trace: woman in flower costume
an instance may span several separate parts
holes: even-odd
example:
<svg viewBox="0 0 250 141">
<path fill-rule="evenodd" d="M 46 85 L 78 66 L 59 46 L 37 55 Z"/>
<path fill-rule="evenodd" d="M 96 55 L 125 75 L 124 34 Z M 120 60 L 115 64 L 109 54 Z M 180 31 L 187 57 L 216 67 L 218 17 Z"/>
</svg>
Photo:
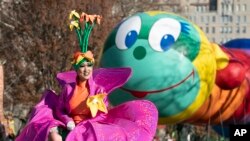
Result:
<svg viewBox="0 0 250 141">
<path fill-rule="evenodd" d="M 137 141 L 139 140 L 148 141 L 152 140 L 155 133 L 158 119 L 158 113 L 156 107 L 150 101 L 144 100 L 136 100 L 119 105 L 109 110 L 107 108 L 108 105 L 107 96 L 110 92 L 127 82 L 131 74 L 131 68 L 102 68 L 93 70 L 94 58 L 91 51 L 87 51 L 88 39 L 91 31 L 95 24 L 100 22 L 101 17 L 98 15 L 88 15 L 82 12 L 81 17 L 77 12 L 72 11 L 69 18 L 73 20 L 70 25 L 70 29 L 75 29 L 79 40 L 81 51 L 75 53 L 74 58 L 72 63 L 75 70 L 57 74 L 57 79 L 59 83 L 63 88 L 62 92 L 57 96 L 51 89 L 45 92 L 40 102 L 37 104 L 32 112 L 28 123 L 17 138 L 16 141 L 38 141 L 55 140 L 78 141 L 111 141 L 115 140 L 124 141 Z M 84 29 L 80 26 L 81 22 L 85 24 Z"/>
</svg>

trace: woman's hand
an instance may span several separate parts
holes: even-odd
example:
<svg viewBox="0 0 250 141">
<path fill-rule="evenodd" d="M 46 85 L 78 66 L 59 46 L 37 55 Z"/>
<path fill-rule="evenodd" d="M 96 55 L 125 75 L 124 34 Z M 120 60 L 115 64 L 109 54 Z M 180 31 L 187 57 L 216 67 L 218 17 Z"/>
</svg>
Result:
<svg viewBox="0 0 250 141">
<path fill-rule="evenodd" d="M 75 128 L 75 123 L 73 121 L 69 121 L 67 124 L 67 129 L 71 131 Z"/>
<path fill-rule="evenodd" d="M 58 131 L 58 127 L 52 127 L 50 130 L 48 138 L 49 141 L 62 141 L 62 137 L 59 135 Z"/>
</svg>

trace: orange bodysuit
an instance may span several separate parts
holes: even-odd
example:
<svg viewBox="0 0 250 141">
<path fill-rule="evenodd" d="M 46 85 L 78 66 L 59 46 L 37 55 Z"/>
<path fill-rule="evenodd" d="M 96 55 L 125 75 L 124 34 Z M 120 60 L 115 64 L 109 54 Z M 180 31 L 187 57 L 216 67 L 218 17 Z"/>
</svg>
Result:
<svg viewBox="0 0 250 141">
<path fill-rule="evenodd" d="M 70 110 L 70 115 L 76 124 L 77 124 L 82 121 L 82 120 L 87 119 L 91 117 L 90 111 L 86 104 L 87 99 L 89 95 L 89 89 L 87 87 L 87 81 L 79 83 L 77 83 L 77 84 L 74 91 L 73 95 L 69 102 Z"/>
</svg>

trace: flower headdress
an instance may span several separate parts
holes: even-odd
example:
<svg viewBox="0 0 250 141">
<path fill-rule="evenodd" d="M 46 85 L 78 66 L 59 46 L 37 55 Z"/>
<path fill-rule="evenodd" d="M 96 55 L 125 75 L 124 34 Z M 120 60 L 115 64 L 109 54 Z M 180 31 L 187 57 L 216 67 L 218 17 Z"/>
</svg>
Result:
<svg viewBox="0 0 250 141">
<path fill-rule="evenodd" d="M 100 24 L 101 16 L 99 15 L 89 15 L 83 12 L 82 13 L 80 16 L 74 9 L 71 13 L 70 12 L 69 18 L 71 21 L 69 26 L 71 31 L 74 29 L 75 29 L 78 39 L 80 47 L 80 52 L 76 52 L 74 55 L 73 62 L 72 62 L 74 69 L 78 69 L 83 62 L 87 61 L 93 64 L 94 64 L 94 59 L 93 55 L 91 51 L 88 51 L 88 43 L 90 34 L 93 28 L 96 24 Z"/>
</svg>

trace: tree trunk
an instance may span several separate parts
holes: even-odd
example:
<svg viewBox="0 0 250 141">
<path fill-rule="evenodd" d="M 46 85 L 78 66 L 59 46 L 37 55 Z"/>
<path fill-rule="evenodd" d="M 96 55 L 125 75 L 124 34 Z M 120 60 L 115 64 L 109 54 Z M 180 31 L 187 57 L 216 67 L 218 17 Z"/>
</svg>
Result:
<svg viewBox="0 0 250 141">
<path fill-rule="evenodd" d="M 4 64 L 0 59 L 0 140 L 5 140 L 6 138 L 6 120 L 4 116 L 3 104 L 3 100 L 4 84 L 4 79 L 3 64 Z"/>
<path fill-rule="evenodd" d="M 3 72 L 4 74 L 3 69 L 3 65 L 0 61 L 0 121 L 2 122 L 4 118 L 3 107 L 3 99 L 4 85 L 4 77 Z"/>
</svg>

